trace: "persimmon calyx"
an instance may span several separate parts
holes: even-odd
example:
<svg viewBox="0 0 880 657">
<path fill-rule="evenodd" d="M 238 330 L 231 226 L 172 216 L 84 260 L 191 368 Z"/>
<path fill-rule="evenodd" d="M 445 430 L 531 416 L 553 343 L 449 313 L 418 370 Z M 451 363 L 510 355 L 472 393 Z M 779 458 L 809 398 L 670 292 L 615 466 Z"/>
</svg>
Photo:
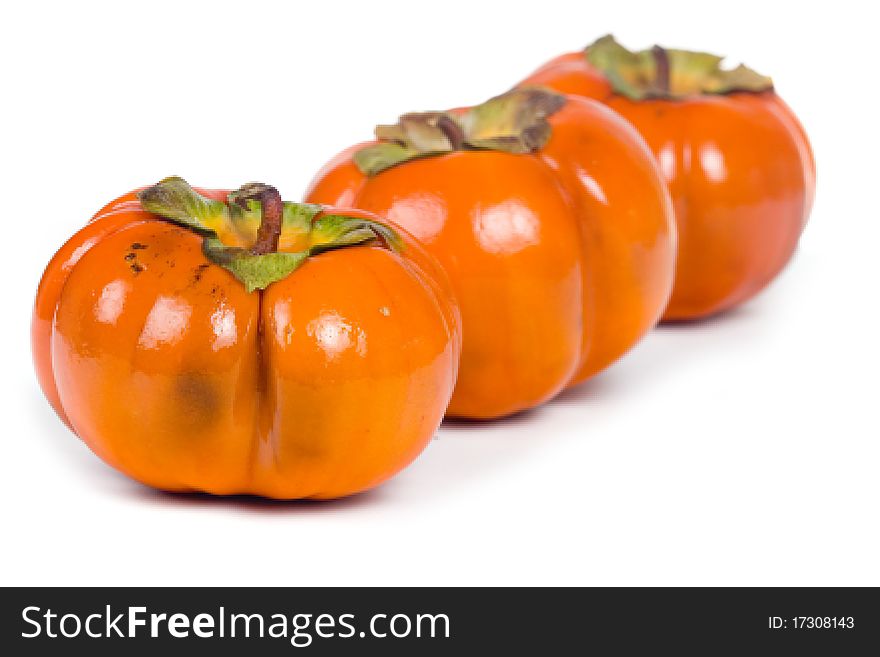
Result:
<svg viewBox="0 0 880 657">
<path fill-rule="evenodd" d="M 641 100 L 653 98 L 676 100 L 699 95 L 720 95 L 738 92 L 761 92 L 773 89 L 772 80 L 741 64 L 731 69 L 722 67 L 724 58 L 709 53 L 676 49 L 667 49 L 657 45 L 647 50 L 632 51 L 619 44 L 612 35 L 606 35 L 587 47 L 585 53 L 586 60 L 607 78 L 615 92 L 632 100 Z"/>
<path fill-rule="evenodd" d="M 396 251 L 402 250 L 403 242 L 399 235 L 387 225 L 367 219 L 326 212 L 322 205 L 284 202 L 275 188 L 261 183 L 249 183 L 228 194 L 226 203 L 208 198 L 200 194 L 180 177 L 170 177 L 137 193 L 139 200 L 145 210 L 190 230 L 203 237 L 202 250 L 209 261 L 228 270 L 251 292 L 261 290 L 291 274 L 310 257 L 329 250 L 360 245 L 377 244 Z"/>
<path fill-rule="evenodd" d="M 403 114 L 395 125 L 378 125 L 375 132 L 378 143 L 367 146 L 354 154 L 354 162 L 364 175 L 374 175 L 388 168 L 413 159 L 438 155 L 463 150 L 492 150 L 513 153 L 529 153 L 541 149 L 551 137 L 551 127 L 547 119 L 566 104 L 565 96 L 545 89 L 535 87 L 515 89 L 462 112 L 440 112 L 436 111 Z"/>
</svg>

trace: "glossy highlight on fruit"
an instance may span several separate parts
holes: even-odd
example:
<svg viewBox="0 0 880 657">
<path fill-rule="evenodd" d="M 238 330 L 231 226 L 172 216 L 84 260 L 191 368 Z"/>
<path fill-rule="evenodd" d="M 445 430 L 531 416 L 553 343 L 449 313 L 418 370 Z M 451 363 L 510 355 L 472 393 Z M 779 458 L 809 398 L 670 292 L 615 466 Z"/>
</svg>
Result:
<svg viewBox="0 0 880 657">
<path fill-rule="evenodd" d="M 522 87 L 540 86 L 601 101 L 632 123 L 646 140 L 657 159 L 673 198 L 679 236 L 679 252 L 674 291 L 663 318 L 670 320 L 695 319 L 728 310 L 748 300 L 768 285 L 791 259 L 811 211 L 815 187 L 815 164 L 807 136 L 791 109 L 776 94 L 771 80 L 741 65 L 731 69 L 722 68 L 722 58 L 704 53 L 655 47 L 646 51 L 628 51 L 607 35 L 581 52 L 565 54 L 547 63 L 521 83 Z"/>
<path fill-rule="evenodd" d="M 649 149 L 631 126 L 600 103 L 538 89 L 521 89 L 499 96 L 475 107 L 451 111 L 404 114 L 397 124 L 377 127 L 375 142 L 357 145 L 336 156 L 317 175 L 306 195 L 308 201 L 369 210 L 414 234 L 447 270 L 462 311 L 463 345 L 461 368 L 448 415 L 484 419 L 504 416 L 533 407 L 604 369 L 627 351 L 655 324 L 668 301 L 674 271 L 675 229 L 668 192 Z"/>
<path fill-rule="evenodd" d="M 32 331 L 33 351 L 40 384 L 59 416 L 102 460 L 142 483 L 165 490 L 257 495 L 280 499 L 341 497 L 374 487 L 404 467 L 424 449 L 441 420 L 454 385 L 460 350 L 459 313 L 442 270 L 405 231 L 390 228 L 369 213 L 305 204 L 282 203 L 273 187 L 252 183 L 235 192 L 194 190 L 177 177 L 112 201 L 62 247 L 48 265 L 37 292 Z"/>
</svg>

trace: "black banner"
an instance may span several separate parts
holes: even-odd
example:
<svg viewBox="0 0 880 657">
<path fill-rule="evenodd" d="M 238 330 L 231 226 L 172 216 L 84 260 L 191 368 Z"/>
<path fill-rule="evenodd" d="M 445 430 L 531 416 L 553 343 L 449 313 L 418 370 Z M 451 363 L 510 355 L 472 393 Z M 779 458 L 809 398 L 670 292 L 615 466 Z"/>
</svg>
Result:
<svg viewBox="0 0 880 657">
<path fill-rule="evenodd" d="M 568 655 L 597 650 L 619 654 L 645 654 L 646 645 L 664 653 L 708 655 L 738 649 L 753 654 L 875 654 L 880 650 L 880 598 L 876 589 L 800 588 L 790 589 L 720 588 L 628 589 L 464 589 L 450 588 L 372 589 L 219 588 L 215 589 L 123 588 L 24 588 L 2 590 L 0 646 L 6 655 L 65 654 L 71 649 L 92 655 L 140 654 L 142 647 L 166 655 L 215 654 L 282 655 L 286 654 L 339 655 L 378 651 L 385 655 L 451 655 L 463 650 L 485 649 L 488 654 Z"/>
</svg>

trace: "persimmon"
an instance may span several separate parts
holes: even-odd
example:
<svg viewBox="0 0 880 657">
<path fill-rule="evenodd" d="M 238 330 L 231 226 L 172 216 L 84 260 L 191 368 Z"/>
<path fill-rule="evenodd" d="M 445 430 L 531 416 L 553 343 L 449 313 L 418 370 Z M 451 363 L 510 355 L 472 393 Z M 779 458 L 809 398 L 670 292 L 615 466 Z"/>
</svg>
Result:
<svg viewBox="0 0 880 657">
<path fill-rule="evenodd" d="M 194 190 L 181 179 L 173 177 L 111 203 L 61 248 L 47 267 L 37 294 L 32 335 L 37 374 L 47 398 L 72 430 L 104 461 L 140 482 L 163 490 L 257 495 L 280 499 L 341 497 L 375 486 L 408 464 L 425 447 L 442 418 L 454 385 L 460 348 L 459 313 L 442 271 L 411 237 L 365 212 L 283 202 L 274 187 L 251 183 L 234 192 Z"/>
<path fill-rule="evenodd" d="M 475 107 L 451 111 L 404 114 L 396 125 L 377 127 L 377 141 L 352 147 L 335 157 L 318 173 L 306 196 L 309 201 L 366 209 L 413 233 L 448 272 L 463 315 L 463 348 L 459 379 L 447 414 L 466 418 L 495 418 L 531 408 L 605 368 L 632 347 L 658 319 L 667 302 L 674 277 L 675 231 L 670 198 L 649 149 L 631 126 L 600 103 L 538 89 L 512 91 Z"/>
<path fill-rule="evenodd" d="M 811 210 L 815 186 L 815 163 L 807 135 L 792 111 L 774 91 L 772 80 L 742 65 L 732 69 L 722 68 L 723 58 L 706 53 L 662 48 L 631 52 L 606 35 L 582 52 L 565 54 L 545 64 L 520 84 L 525 87 L 537 85 L 602 101 L 631 122 L 648 142 L 670 187 L 678 225 L 679 257 L 673 293 L 663 318 L 671 320 L 694 319 L 727 310 L 751 298 L 771 282 L 791 259 Z"/>
</svg>

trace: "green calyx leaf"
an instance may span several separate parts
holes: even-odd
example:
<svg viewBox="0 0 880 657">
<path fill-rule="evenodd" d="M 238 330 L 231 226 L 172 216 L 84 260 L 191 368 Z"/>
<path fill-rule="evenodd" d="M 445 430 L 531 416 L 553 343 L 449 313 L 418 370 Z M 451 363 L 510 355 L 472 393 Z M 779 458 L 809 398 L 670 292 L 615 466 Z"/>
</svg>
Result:
<svg viewBox="0 0 880 657">
<path fill-rule="evenodd" d="M 366 147 L 354 154 L 354 162 L 364 174 L 373 175 L 390 167 L 412 159 L 451 152 L 462 147 L 464 137 L 456 116 L 443 112 L 407 113 L 401 116 L 397 124 L 376 126 L 375 133 L 379 143 Z"/>
<path fill-rule="evenodd" d="M 403 241 L 397 233 L 385 224 L 364 219 L 334 214 L 328 214 L 322 216 L 313 224 L 309 251 L 311 255 L 332 249 L 371 242 L 381 242 L 394 251 L 401 252 L 404 248 Z"/>
<path fill-rule="evenodd" d="M 253 198 L 252 191 L 256 183 L 246 185 L 228 195 L 226 204 L 205 197 L 194 190 L 182 178 L 168 178 L 137 194 L 144 209 L 203 236 L 202 250 L 209 261 L 228 270 L 251 292 L 261 290 L 293 273 L 310 257 L 327 250 L 376 243 L 396 251 L 403 250 L 403 242 L 396 232 L 384 224 L 366 219 L 335 214 L 321 214 L 324 207 L 314 204 L 284 202 L 281 210 L 280 227 L 279 250 L 261 254 L 251 248 L 263 220 L 261 203 Z M 289 249 L 283 248 L 284 243 L 294 245 Z"/>
<path fill-rule="evenodd" d="M 278 252 L 260 255 L 255 255 L 243 248 L 226 246 L 217 238 L 206 237 L 203 242 L 203 252 L 210 261 L 227 269 L 251 292 L 264 289 L 273 283 L 287 277 L 301 265 L 308 256 L 309 252 L 298 252 L 292 253 Z"/>
<path fill-rule="evenodd" d="M 359 150 L 354 156 L 354 161 L 363 174 L 372 176 L 386 169 L 410 160 L 463 150 L 493 150 L 511 153 L 529 153 L 541 149 L 551 136 L 551 127 L 547 118 L 564 106 L 566 97 L 549 90 L 536 88 L 516 89 L 491 99 L 460 114 L 448 112 L 430 112 L 403 114 L 395 125 L 381 125 L 376 128 L 377 143 Z"/>
<path fill-rule="evenodd" d="M 407 147 L 399 143 L 391 142 L 380 142 L 361 149 L 354 154 L 353 161 L 362 173 L 371 176 L 391 167 L 404 162 L 431 154 L 432 153 L 422 153 L 415 149 Z"/>
<path fill-rule="evenodd" d="M 226 205 L 208 198 L 198 193 L 183 179 L 175 175 L 164 179 L 157 184 L 140 191 L 137 195 L 142 207 L 148 211 L 185 226 L 201 234 L 212 233 L 229 220 L 229 213 Z"/>
<path fill-rule="evenodd" d="M 464 137 L 455 117 L 445 112 L 406 113 L 400 117 L 397 124 L 377 126 L 375 132 L 378 139 L 382 141 L 397 143 L 423 153 L 438 152 L 447 152 L 460 147 Z"/>
<path fill-rule="evenodd" d="M 562 108 L 566 101 L 564 96 L 547 90 L 535 87 L 519 88 L 493 98 L 480 105 L 474 107 L 462 116 L 460 120 L 466 137 L 467 144 L 474 148 L 482 148 L 513 153 L 527 153 L 536 151 L 543 147 L 551 136 L 551 127 L 547 119 Z"/>
<path fill-rule="evenodd" d="M 292 203 L 286 202 L 283 208 L 283 226 L 285 230 L 289 230 L 301 233 L 306 233 L 312 229 L 312 223 L 315 218 L 323 209 L 321 205 L 304 203 Z"/>
<path fill-rule="evenodd" d="M 659 46 L 639 51 L 630 51 L 616 41 L 612 35 L 606 35 L 587 47 L 585 51 L 586 60 L 607 78 L 615 92 L 632 100 L 655 98 L 678 100 L 692 96 L 708 94 L 727 94 L 737 92 L 762 92 L 773 88 L 772 80 L 742 65 L 732 69 L 722 68 L 723 57 L 708 53 L 676 49 L 666 49 Z"/>
</svg>

